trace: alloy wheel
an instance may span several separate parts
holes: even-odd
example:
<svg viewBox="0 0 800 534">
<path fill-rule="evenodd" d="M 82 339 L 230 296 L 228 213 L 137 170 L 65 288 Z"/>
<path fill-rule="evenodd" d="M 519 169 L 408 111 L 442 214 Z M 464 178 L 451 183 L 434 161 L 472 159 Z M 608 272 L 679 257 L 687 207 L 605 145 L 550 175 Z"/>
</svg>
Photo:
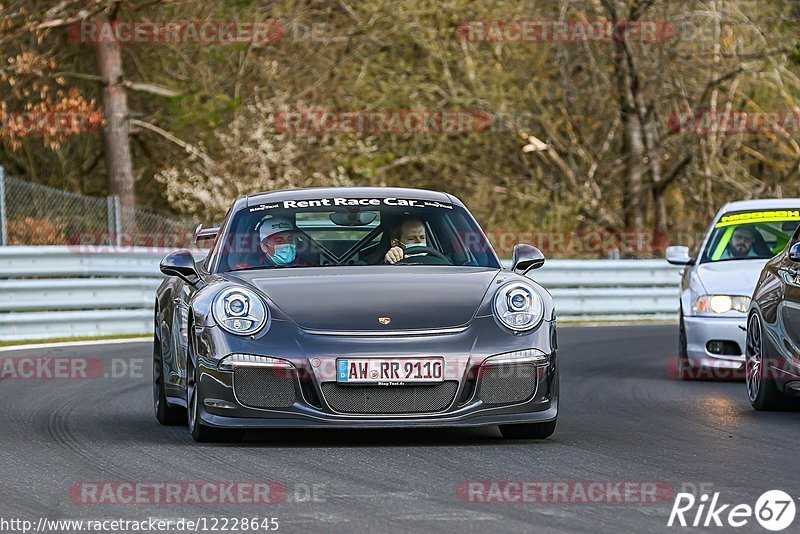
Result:
<svg viewBox="0 0 800 534">
<path fill-rule="evenodd" d="M 755 402 L 761 389 L 763 357 L 761 326 L 759 316 L 754 313 L 748 321 L 746 348 L 745 371 L 746 386 L 749 398 L 751 402 Z"/>
</svg>

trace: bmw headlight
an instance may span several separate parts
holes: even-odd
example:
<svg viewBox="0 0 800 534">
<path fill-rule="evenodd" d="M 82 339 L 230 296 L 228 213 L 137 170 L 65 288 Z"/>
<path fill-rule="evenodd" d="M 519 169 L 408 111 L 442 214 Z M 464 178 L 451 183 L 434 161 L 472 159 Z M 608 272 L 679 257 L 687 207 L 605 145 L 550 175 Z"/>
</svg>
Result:
<svg viewBox="0 0 800 534">
<path fill-rule="evenodd" d="M 522 283 L 511 283 L 500 288 L 495 295 L 494 304 L 495 315 L 503 325 L 516 332 L 521 332 L 533 329 L 538 325 L 543 316 L 543 303 L 537 292 L 530 285 Z"/>
<path fill-rule="evenodd" d="M 249 335 L 258 332 L 266 323 L 268 319 L 268 311 L 263 301 L 256 294 L 249 290 L 237 287 L 231 287 L 222 291 L 215 297 L 212 309 L 213 316 L 217 324 L 225 330 L 235 335 Z"/>
<path fill-rule="evenodd" d="M 747 313 L 751 301 L 750 297 L 742 296 L 716 295 L 703 295 L 697 299 L 694 308 L 696 313 L 709 315 L 720 314 L 724 314 L 733 310 L 742 313 Z"/>
</svg>

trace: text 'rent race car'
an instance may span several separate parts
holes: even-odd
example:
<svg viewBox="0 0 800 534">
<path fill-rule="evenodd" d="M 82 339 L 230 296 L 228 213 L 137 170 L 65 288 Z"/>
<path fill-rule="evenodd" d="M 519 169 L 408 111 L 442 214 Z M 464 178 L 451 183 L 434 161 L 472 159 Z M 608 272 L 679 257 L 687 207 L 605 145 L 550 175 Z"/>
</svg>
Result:
<svg viewBox="0 0 800 534">
<path fill-rule="evenodd" d="M 219 229 L 197 229 L 196 238 L 215 240 L 207 257 L 197 262 L 187 250 L 170 253 L 160 265 L 167 277 L 156 292 L 153 392 L 156 417 L 164 424 L 186 423 L 196 440 L 218 439 L 223 429 L 311 427 L 340 428 L 498 425 L 505 438 L 547 438 L 555 429 L 558 405 L 555 310 L 550 294 L 523 274 L 545 263 L 541 252 L 527 244 L 515 246 L 512 270 L 504 270 L 477 223 L 459 200 L 446 193 L 394 188 L 339 188 L 270 192 L 236 200 Z"/>
</svg>

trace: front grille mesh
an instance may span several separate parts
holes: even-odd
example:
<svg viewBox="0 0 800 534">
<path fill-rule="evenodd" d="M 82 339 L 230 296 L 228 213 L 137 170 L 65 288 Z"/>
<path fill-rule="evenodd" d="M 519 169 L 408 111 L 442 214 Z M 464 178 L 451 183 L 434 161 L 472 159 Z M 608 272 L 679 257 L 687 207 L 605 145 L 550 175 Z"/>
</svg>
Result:
<svg viewBox="0 0 800 534">
<path fill-rule="evenodd" d="M 522 402 L 534 395 L 537 385 L 537 367 L 532 364 L 501 364 L 499 365 L 483 366 L 480 371 L 480 399 L 487 404 L 504 404 Z"/>
<path fill-rule="evenodd" d="M 294 372 L 276 368 L 243 367 L 234 370 L 233 385 L 236 396 L 240 403 L 246 406 L 257 408 L 284 408 L 292 406 L 295 400 Z"/>
<path fill-rule="evenodd" d="M 393 414 L 438 412 L 444 410 L 453 402 L 458 386 L 458 381 L 446 381 L 436 385 L 416 386 L 342 386 L 334 382 L 322 383 L 322 390 L 326 401 L 333 410 L 344 413 L 373 414 Z"/>
</svg>

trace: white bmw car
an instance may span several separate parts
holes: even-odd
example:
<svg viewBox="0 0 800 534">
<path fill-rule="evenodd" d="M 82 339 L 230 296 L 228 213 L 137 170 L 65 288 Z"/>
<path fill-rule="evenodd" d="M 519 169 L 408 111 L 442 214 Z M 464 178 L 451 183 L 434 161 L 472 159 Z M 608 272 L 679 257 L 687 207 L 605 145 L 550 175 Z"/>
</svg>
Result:
<svg viewBox="0 0 800 534">
<path fill-rule="evenodd" d="M 771 199 L 733 202 L 726 205 L 717 213 L 696 256 L 691 256 L 688 247 L 674 246 L 667 249 L 666 254 L 669 264 L 686 266 L 682 279 L 680 301 L 679 370 L 681 378 L 686 379 L 699 376 L 712 377 L 716 375 L 697 372 L 708 368 L 725 371 L 715 376 L 721 376 L 741 370 L 743 366 L 747 310 L 759 276 L 766 262 L 785 248 L 800 223 L 800 199 Z"/>
</svg>

